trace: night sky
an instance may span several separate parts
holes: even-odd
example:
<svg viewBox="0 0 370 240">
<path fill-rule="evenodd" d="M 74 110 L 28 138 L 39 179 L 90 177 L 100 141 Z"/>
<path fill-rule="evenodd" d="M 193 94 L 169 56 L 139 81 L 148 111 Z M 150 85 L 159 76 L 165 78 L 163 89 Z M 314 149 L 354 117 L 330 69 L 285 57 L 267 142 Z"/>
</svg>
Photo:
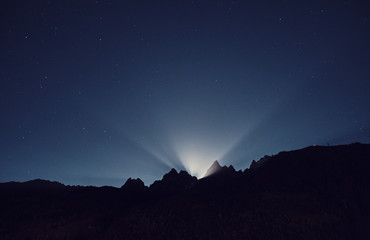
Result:
<svg viewBox="0 0 370 240">
<path fill-rule="evenodd" d="M 194 176 L 201 177 L 214 160 L 218 159 L 223 166 L 231 164 L 237 169 L 244 169 L 263 156 L 313 145 L 332 145 L 356 142 L 370 143 L 370 9 L 367 1 L 319 1 L 308 3 L 301 1 L 207 1 L 51 1 L 23 1 L 3 0 L 0 5 L 0 130 L 0 181 L 23 181 L 39 178 L 58 181 L 71 185 L 120 186 L 130 177 L 139 177 L 148 185 L 172 168 L 188 170 Z"/>
</svg>

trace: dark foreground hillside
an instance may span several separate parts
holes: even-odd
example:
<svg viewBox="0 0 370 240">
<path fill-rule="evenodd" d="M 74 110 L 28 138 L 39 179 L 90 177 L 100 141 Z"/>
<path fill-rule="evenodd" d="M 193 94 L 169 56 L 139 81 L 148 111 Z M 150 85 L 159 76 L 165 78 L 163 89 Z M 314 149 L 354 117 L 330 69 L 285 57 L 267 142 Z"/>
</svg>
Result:
<svg viewBox="0 0 370 240">
<path fill-rule="evenodd" d="M 271 157 L 266 157 L 257 162 L 253 162 L 250 168 L 243 171 L 235 171 L 233 167 L 221 167 L 216 161 L 212 166 L 207 177 L 199 180 L 190 176 L 187 172 L 172 170 L 164 176 L 162 180 L 154 182 L 150 187 L 145 187 L 141 179 L 129 179 L 122 188 L 104 187 L 69 187 L 56 182 L 37 180 L 21 183 L 0 183 L 0 239 L 285 239 L 370 239 L 370 144 L 350 144 L 352 145 L 325 147 L 316 146 L 289 152 L 283 152 Z"/>
</svg>

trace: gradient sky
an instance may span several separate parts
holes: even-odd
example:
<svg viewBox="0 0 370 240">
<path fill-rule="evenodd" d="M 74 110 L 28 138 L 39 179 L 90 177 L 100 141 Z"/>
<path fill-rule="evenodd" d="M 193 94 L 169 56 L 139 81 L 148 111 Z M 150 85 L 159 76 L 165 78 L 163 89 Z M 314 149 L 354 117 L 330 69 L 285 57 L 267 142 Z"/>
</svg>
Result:
<svg viewBox="0 0 370 240">
<path fill-rule="evenodd" d="M 0 131 L 0 181 L 24 181 L 38 178 L 54 180 L 73 185 L 104 185 L 121 186 L 128 177 L 140 177 L 148 185 L 173 168 L 187 170 L 200 178 L 215 159 L 222 164 L 233 164 L 236 169 L 247 169 L 253 159 L 257 160 L 265 155 L 304 147 L 315 144 L 345 144 L 355 142 L 370 143 L 370 9 L 367 1 L 287 1 L 197 1 L 102 1 L 25 1 L 3 0 L 0 5 Z"/>
</svg>

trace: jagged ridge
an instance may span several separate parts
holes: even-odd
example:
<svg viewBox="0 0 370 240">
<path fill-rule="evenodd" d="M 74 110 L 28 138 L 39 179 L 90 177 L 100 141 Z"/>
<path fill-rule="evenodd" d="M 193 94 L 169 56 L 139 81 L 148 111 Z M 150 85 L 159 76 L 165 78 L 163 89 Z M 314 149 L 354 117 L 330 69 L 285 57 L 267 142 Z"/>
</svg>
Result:
<svg viewBox="0 0 370 240">
<path fill-rule="evenodd" d="M 39 185 L 58 186 L 50 188 L 29 188 L 27 183 L 10 183 L 0 184 L 0 234 L 3 239 L 22 239 L 26 236 L 47 236 L 54 239 L 64 238 L 115 239 L 163 239 L 163 237 L 175 239 L 277 239 L 370 239 L 369 225 L 370 205 L 370 144 L 352 144 L 343 146 L 323 147 L 318 146 L 287 152 L 283 152 L 256 163 L 244 172 L 237 171 L 231 166 L 217 167 L 218 172 L 198 180 L 184 171 L 177 172 L 174 168 L 163 176 L 162 180 L 156 181 L 149 187 L 145 187 L 141 179 L 128 179 L 121 189 L 114 188 L 72 187 L 38 180 L 32 182 L 31 186 Z M 216 161 L 212 166 L 220 165 Z M 251 167 L 257 163 L 258 167 Z"/>
</svg>

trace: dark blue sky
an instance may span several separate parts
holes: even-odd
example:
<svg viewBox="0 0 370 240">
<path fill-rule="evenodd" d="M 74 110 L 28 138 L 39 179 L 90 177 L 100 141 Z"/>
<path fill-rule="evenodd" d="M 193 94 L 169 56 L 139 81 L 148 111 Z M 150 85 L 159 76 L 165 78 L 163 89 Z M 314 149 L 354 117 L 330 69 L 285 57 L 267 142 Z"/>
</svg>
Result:
<svg viewBox="0 0 370 240">
<path fill-rule="evenodd" d="M 204 1 L 23 1 L 5 0 L 1 2 L 0 13 L 0 129 L 0 181 L 22 181 L 38 178 L 54 180 L 67 184 L 121 186 L 128 177 L 140 177 L 149 185 L 172 168 L 185 169 L 199 178 L 216 158 L 223 164 L 232 164 L 238 169 L 246 169 L 254 158 L 316 144 L 370 143 L 370 10 L 366 1 L 317 1 L 313 3 L 298 1 Z"/>
</svg>

